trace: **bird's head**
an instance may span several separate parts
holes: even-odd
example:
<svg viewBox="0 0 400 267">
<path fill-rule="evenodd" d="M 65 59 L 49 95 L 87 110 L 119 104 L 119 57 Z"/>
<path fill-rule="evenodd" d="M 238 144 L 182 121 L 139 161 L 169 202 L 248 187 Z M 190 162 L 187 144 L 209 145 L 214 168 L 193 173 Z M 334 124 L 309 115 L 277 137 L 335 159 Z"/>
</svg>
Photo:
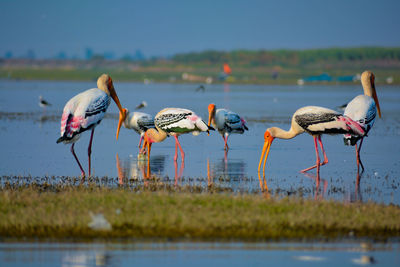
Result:
<svg viewBox="0 0 400 267">
<path fill-rule="evenodd" d="M 259 163 L 258 172 L 260 172 L 261 164 L 263 160 L 264 159 L 263 170 L 263 173 L 265 173 L 265 165 L 267 160 L 271 145 L 275 137 L 271 134 L 271 128 L 270 128 L 266 130 L 264 134 L 264 143 L 263 147 L 262 152 Z M 264 153 L 265 155 L 265 159 L 264 157 Z"/>
<path fill-rule="evenodd" d="M 361 80 L 363 86 L 364 92 L 364 94 L 369 96 L 373 98 L 375 102 L 376 107 L 378 112 L 379 117 L 381 118 L 381 112 L 379 102 L 376 91 L 375 84 L 375 78 L 374 74 L 370 71 L 367 70 L 362 73 Z"/>
<path fill-rule="evenodd" d="M 117 130 L 116 139 L 118 140 L 120 130 L 122 123 L 124 123 L 126 118 L 129 111 L 127 109 L 123 108 L 121 112 L 120 110 L 119 116 L 119 120 Z"/>
</svg>

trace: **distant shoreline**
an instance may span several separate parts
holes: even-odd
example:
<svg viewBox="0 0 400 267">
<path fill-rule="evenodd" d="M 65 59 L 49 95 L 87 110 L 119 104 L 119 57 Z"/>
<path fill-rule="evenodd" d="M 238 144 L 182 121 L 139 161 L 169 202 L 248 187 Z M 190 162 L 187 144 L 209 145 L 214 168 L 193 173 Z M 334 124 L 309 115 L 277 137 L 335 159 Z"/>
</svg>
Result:
<svg viewBox="0 0 400 267">
<path fill-rule="evenodd" d="M 285 85 L 318 85 L 322 84 L 335 85 L 348 85 L 354 84 L 359 85 L 361 82 L 354 77 L 364 69 L 334 69 L 324 72 L 319 69 L 282 68 L 278 74 L 274 74 L 270 67 L 244 68 L 242 67 L 235 70 L 232 75 L 225 77 L 221 80 L 219 68 L 214 68 L 174 67 L 139 67 L 134 70 L 114 67 L 104 67 L 85 69 L 60 67 L 28 66 L 0 66 L 0 80 L 38 80 L 61 81 L 96 81 L 99 75 L 103 73 L 109 73 L 114 80 L 119 82 L 158 83 L 174 83 L 211 84 L 220 84 L 224 83 L 235 84 Z M 400 69 L 394 68 L 373 68 L 376 78 L 376 85 L 400 85 Z M 315 79 L 311 81 L 307 81 L 307 79 Z M 324 80 L 327 76 L 329 80 Z"/>
</svg>

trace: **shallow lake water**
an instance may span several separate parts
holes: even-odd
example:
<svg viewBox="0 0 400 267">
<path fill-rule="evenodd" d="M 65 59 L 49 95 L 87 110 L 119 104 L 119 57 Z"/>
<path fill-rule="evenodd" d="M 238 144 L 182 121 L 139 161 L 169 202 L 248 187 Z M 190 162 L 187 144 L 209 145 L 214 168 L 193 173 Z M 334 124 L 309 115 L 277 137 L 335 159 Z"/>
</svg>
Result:
<svg viewBox="0 0 400 267">
<path fill-rule="evenodd" d="M 121 243 L 117 244 L 107 243 L 93 243 L 89 244 L 81 243 L 0 243 L 0 262 L 6 266 L 112 266 L 267 266 L 363 266 L 373 264 L 377 266 L 399 266 L 400 262 L 399 243 L 385 244 L 355 243 L 228 243 L 168 243 Z"/>
<path fill-rule="evenodd" d="M 317 105 L 335 109 L 363 92 L 360 84 L 346 85 L 271 86 L 267 85 L 231 85 L 227 84 L 207 85 L 204 92 L 196 92 L 197 84 L 155 84 L 121 83 L 114 81 L 115 88 L 123 106 L 132 111 L 144 99 L 149 105 L 141 111 L 154 114 L 166 107 L 179 107 L 192 109 L 206 121 L 208 103 L 215 103 L 217 107 L 225 107 L 237 112 L 246 119 L 249 130 L 242 135 L 231 135 L 229 139 L 230 151 L 225 155 L 222 137 L 215 131 L 209 136 L 204 133 L 198 136 L 187 134 L 179 138 L 186 155 L 184 167 L 179 158 L 176 165 L 173 159 L 175 146 L 173 138 L 167 138 L 164 142 L 153 145 L 150 163 L 150 173 L 172 183 L 200 185 L 205 187 L 211 182 L 215 185 L 227 188 L 234 192 L 260 192 L 257 168 L 264 140 L 263 135 L 267 128 L 273 126 L 289 129 L 291 116 L 298 108 L 308 105 Z M 361 176 L 360 185 L 356 186 L 357 171 L 354 147 L 344 146 L 342 136 L 323 136 L 322 139 L 330 162 L 321 168 L 321 186 L 316 188 L 315 171 L 305 175 L 298 171 L 315 163 L 314 139 L 306 133 L 291 140 L 277 140 L 273 143 L 267 165 L 266 178 L 270 193 L 281 196 L 296 195 L 312 198 L 325 198 L 343 201 L 369 201 L 400 204 L 399 176 L 400 172 L 400 142 L 400 86 L 376 86 L 382 110 L 382 119 L 377 118 L 373 128 L 364 142 L 361 155 L 366 170 Z M 31 178 L 47 176 L 53 183 L 64 176 L 80 176 L 80 171 L 70 151 L 70 145 L 56 144 L 59 134 L 61 114 L 65 103 L 73 96 L 84 90 L 95 87 L 95 82 L 8 81 L 3 79 L 0 83 L 0 134 L 1 138 L 0 165 L 1 184 L 8 182 L 17 183 L 30 182 Z M 115 187 L 119 181 L 142 180 L 148 176 L 147 162 L 138 157 L 138 136 L 135 132 L 122 128 L 118 142 L 115 139 L 118 111 L 113 101 L 104 119 L 95 131 L 92 152 L 92 171 L 95 176 L 113 178 Z M 84 134 L 74 148 L 83 166 L 87 171 L 87 149 L 90 133 Z M 53 105 L 43 110 L 37 105 L 39 94 Z"/>
</svg>

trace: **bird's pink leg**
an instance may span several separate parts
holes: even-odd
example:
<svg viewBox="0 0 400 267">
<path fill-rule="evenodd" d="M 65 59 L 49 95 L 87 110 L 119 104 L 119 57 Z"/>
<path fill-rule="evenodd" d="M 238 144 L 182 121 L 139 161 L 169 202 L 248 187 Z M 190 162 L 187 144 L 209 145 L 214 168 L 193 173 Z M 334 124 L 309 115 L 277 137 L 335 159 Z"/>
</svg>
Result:
<svg viewBox="0 0 400 267">
<path fill-rule="evenodd" d="M 177 147 L 178 145 L 181 153 L 182 162 L 183 162 L 185 157 L 185 153 L 184 153 L 182 148 L 181 147 L 180 142 L 179 144 L 178 138 L 175 134 L 174 136 L 176 143 L 175 155 L 174 160 L 176 161 L 178 156 L 177 153 Z"/>
<path fill-rule="evenodd" d="M 144 137 L 141 135 L 140 138 L 138 147 L 140 148 L 142 141 Z"/>
<path fill-rule="evenodd" d="M 73 143 L 71 147 L 71 151 L 74 157 L 78 164 L 81 171 L 82 178 L 86 177 L 85 176 L 85 173 L 75 153 L 74 148 L 75 143 Z"/>
<path fill-rule="evenodd" d="M 89 173 L 89 177 L 91 177 L 91 154 L 92 142 L 94 133 L 94 129 L 93 127 L 91 134 L 90 140 L 88 148 L 88 161 Z"/>
<path fill-rule="evenodd" d="M 317 164 L 308 168 L 307 168 L 303 170 L 300 171 L 302 172 L 306 172 L 317 167 L 317 165 L 319 170 L 319 161 L 320 163 L 319 156 L 318 147 L 317 140 L 317 136 L 315 136 L 314 139 L 315 148 L 316 152 L 317 160 Z"/>
<path fill-rule="evenodd" d="M 324 160 L 320 165 L 321 166 L 322 166 L 328 163 L 328 159 L 325 151 L 321 140 L 321 136 L 318 136 L 318 140 L 322 151 L 323 152 Z"/>
<path fill-rule="evenodd" d="M 227 143 L 228 139 L 228 135 L 225 135 L 224 141 L 225 143 L 224 149 L 227 150 L 229 150 L 228 144 Z"/>
<path fill-rule="evenodd" d="M 363 138 L 361 138 L 360 144 L 357 150 L 357 143 L 355 146 L 356 153 L 357 165 L 357 169 L 359 173 L 359 167 L 361 164 L 362 172 L 364 171 L 364 167 L 361 161 L 360 156 L 361 147 L 363 142 Z"/>
</svg>

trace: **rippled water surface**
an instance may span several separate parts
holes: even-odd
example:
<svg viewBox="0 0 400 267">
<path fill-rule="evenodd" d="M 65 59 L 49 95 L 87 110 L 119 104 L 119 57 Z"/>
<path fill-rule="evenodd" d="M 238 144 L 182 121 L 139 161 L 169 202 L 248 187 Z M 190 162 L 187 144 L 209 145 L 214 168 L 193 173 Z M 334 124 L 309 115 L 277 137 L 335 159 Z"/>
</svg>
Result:
<svg viewBox="0 0 400 267">
<path fill-rule="evenodd" d="M 384 266 L 399 266 L 400 262 L 399 244 L 337 243 L 232 243 L 146 243 L 121 244 L 47 243 L 0 243 L 0 261 L 7 266 L 128 266 L 267 266 L 363 266 L 367 265 Z"/>
<path fill-rule="evenodd" d="M 120 83 L 114 81 L 115 87 L 123 106 L 131 110 L 144 99 L 149 104 L 143 111 L 154 115 L 164 107 L 176 107 L 189 108 L 207 120 L 207 105 L 212 102 L 218 106 L 228 108 L 242 115 L 247 121 L 250 130 L 242 135 L 232 135 L 229 139 L 230 151 L 225 155 L 222 137 L 216 132 L 195 136 L 188 134 L 179 138 L 186 155 L 185 165 L 179 159 L 176 165 L 173 159 L 175 146 L 173 138 L 167 138 L 164 142 L 153 145 L 149 169 L 145 160 L 138 157 L 138 134 L 122 128 L 118 143 L 115 139 L 118 115 L 116 106 L 112 101 L 106 117 L 95 130 L 92 159 L 94 175 L 100 177 L 107 176 L 115 180 L 115 185 L 120 182 L 141 181 L 151 173 L 170 183 L 207 185 L 211 183 L 228 188 L 235 192 L 260 192 L 257 171 L 258 163 L 263 143 L 263 135 L 266 128 L 273 126 L 289 129 L 291 116 L 297 108 L 307 105 L 317 105 L 335 109 L 362 92 L 361 85 L 331 86 L 302 86 L 234 85 L 207 85 L 205 92 L 196 92 L 197 84 L 152 84 Z M 322 138 L 330 162 L 321 168 L 321 186 L 316 188 L 314 171 L 304 175 L 298 171 L 315 164 L 314 140 L 307 133 L 290 140 L 277 140 L 273 143 L 267 165 L 266 177 L 270 193 L 282 195 L 299 195 L 316 198 L 331 198 L 343 201 L 358 200 L 400 204 L 399 182 L 400 166 L 400 118 L 400 88 L 396 86 L 385 87 L 377 86 L 383 118 L 377 119 L 373 128 L 364 142 L 361 156 L 366 169 L 361 178 L 360 187 L 356 186 L 356 165 L 354 148 L 343 145 L 342 136 L 326 136 Z M 77 93 L 95 86 L 95 82 L 60 82 L 38 81 L 27 82 L 2 80 L 0 84 L 0 136 L 1 148 L 0 155 L 2 183 L 32 181 L 31 178 L 49 176 L 54 183 L 63 176 L 80 176 L 80 171 L 67 145 L 55 144 L 59 134 L 61 113 L 66 102 Z M 85 169 L 87 169 L 87 148 L 90 134 L 86 132 L 74 147 Z M 39 94 L 53 105 L 43 111 L 38 105 Z"/>
</svg>

